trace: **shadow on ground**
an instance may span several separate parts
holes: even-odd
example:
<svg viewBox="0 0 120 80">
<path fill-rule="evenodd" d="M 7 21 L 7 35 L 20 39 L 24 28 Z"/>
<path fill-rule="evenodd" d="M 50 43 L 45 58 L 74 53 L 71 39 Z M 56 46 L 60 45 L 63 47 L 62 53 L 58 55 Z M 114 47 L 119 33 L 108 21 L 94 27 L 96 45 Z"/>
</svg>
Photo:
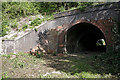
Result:
<svg viewBox="0 0 120 80">
<path fill-rule="evenodd" d="M 65 54 L 60 56 L 55 56 L 48 54 L 40 56 L 40 58 L 36 58 L 36 56 L 33 56 L 29 54 L 21 53 L 14 55 L 16 54 L 4 55 L 2 57 L 2 64 L 3 62 L 2 68 L 3 78 L 9 77 L 12 78 L 48 78 L 84 78 L 106 78 L 117 77 L 115 76 L 119 74 L 119 66 L 118 66 L 120 63 L 119 59 L 118 59 L 120 55 L 111 53 L 107 54 L 109 53 L 102 54 L 104 53 L 83 52 L 82 53 L 72 54 Z M 53 75 L 53 72 L 57 72 L 55 73 Z M 59 72 L 60 74 L 57 73 Z M 45 76 L 46 75 L 48 76 Z"/>
<path fill-rule="evenodd" d="M 112 75 L 116 75 L 115 71 L 111 71 L 114 70 L 119 70 L 117 69 L 113 69 L 116 68 L 117 65 L 111 65 L 114 63 L 110 63 L 110 61 L 104 63 L 104 59 L 101 58 L 101 53 L 96 53 L 86 52 L 88 53 L 84 52 L 86 53 L 82 52 L 84 53 L 69 54 L 65 55 L 61 57 L 55 56 L 47 56 L 43 58 L 47 59 L 47 62 L 49 63 L 45 64 L 45 66 L 55 68 L 57 70 L 62 71 L 69 74 L 74 75 L 79 75 L 81 73 L 85 73 L 105 75 L 105 74 Z M 106 64 L 107 63 L 109 64 Z"/>
</svg>

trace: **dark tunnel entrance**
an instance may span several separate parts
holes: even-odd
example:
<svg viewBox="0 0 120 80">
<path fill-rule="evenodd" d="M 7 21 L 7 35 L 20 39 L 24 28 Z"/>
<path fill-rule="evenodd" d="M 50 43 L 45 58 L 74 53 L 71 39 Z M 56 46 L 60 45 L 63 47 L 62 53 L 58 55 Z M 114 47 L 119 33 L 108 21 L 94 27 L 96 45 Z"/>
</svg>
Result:
<svg viewBox="0 0 120 80">
<path fill-rule="evenodd" d="M 66 48 L 68 53 L 74 53 L 86 51 L 92 51 L 101 52 L 105 52 L 106 50 L 106 46 L 105 37 L 101 30 L 95 26 L 91 24 L 87 23 L 80 23 L 78 24 L 77 24 L 73 26 L 67 31 L 66 40 Z"/>
</svg>

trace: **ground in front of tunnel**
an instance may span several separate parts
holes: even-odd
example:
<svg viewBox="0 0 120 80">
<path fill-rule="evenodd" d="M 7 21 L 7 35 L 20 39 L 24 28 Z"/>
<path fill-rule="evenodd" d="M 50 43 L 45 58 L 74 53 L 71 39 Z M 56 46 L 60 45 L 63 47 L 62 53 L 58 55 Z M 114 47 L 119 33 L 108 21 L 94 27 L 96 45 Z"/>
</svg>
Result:
<svg viewBox="0 0 120 80">
<path fill-rule="evenodd" d="M 92 52 L 79 52 L 81 53 L 67 54 L 55 56 L 49 54 L 41 56 L 40 58 L 36 58 L 36 57 L 31 55 L 27 53 L 21 53 L 15 54 L 3 55 L 2 58 L 2 77 L 5 78 L 105 78 L 116 77 L 108 72 L 107 74 L 106 67 L 100 64 L 97 64 L 94 59 L 102 53 Z"/>
</svg>

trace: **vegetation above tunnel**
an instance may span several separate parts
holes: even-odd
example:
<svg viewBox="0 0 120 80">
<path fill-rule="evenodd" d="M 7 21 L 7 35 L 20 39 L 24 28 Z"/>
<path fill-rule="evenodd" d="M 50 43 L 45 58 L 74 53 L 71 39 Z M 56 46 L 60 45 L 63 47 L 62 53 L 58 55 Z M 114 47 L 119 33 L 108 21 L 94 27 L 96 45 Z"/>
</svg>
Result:
<svg viewBox="0 0 120 80">
<path fill-rule="evenodd" d="M 2 23 L 4 23 L 0 26 L 2 26 L 2 33 L 0 33 L 0 36 L 4 36 L 9 33 L 10 28 L 15 28 L 13 29 L 19 30 L 17 29 L 18 27 L 18 23 L 21 17 L 24 17 L 22 18 L 32 15 L 42 14 L 44 16 L 44 20 L 40 20 L 43 21 L 53 19 L 53 14 L 60 12 L 62 12 L 68 10 L 76 9 L 78 8 L 83 11 L 85 8 L 85 7 L 98 4 L 102 4 L 101 3 L 85 2 L 2 2 Z M 26 26 L 28 25 L 23 25 Z"/>
</svg>

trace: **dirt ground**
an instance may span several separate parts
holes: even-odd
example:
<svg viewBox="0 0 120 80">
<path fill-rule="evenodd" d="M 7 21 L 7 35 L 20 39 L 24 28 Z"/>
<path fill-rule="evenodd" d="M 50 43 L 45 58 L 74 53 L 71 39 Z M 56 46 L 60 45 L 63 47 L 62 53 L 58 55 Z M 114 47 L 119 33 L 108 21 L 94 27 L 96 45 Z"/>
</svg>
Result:
<svg viewBox="0 0 120 80">
<path fill-rule="evenodd" d="M 45 55 L 39 58 L 36 58 L 36 57 L 26 53 L 13 54 L 7 55 L 3 55 L 2 58 L 2 77 L 5 78 L 94 78 L 111 77 L 111 75 L 109 74 L 105 74 L 104 72 L 104 75 L 100 73 L 101 72 L 95 70 L 94 65 L 92 63 L 92 57 L 96 55 L 99 55 L 99 53 L 83 52 L 79 53 L 73 54 L 65 54 L 61 56 Z"/>
</svg>

